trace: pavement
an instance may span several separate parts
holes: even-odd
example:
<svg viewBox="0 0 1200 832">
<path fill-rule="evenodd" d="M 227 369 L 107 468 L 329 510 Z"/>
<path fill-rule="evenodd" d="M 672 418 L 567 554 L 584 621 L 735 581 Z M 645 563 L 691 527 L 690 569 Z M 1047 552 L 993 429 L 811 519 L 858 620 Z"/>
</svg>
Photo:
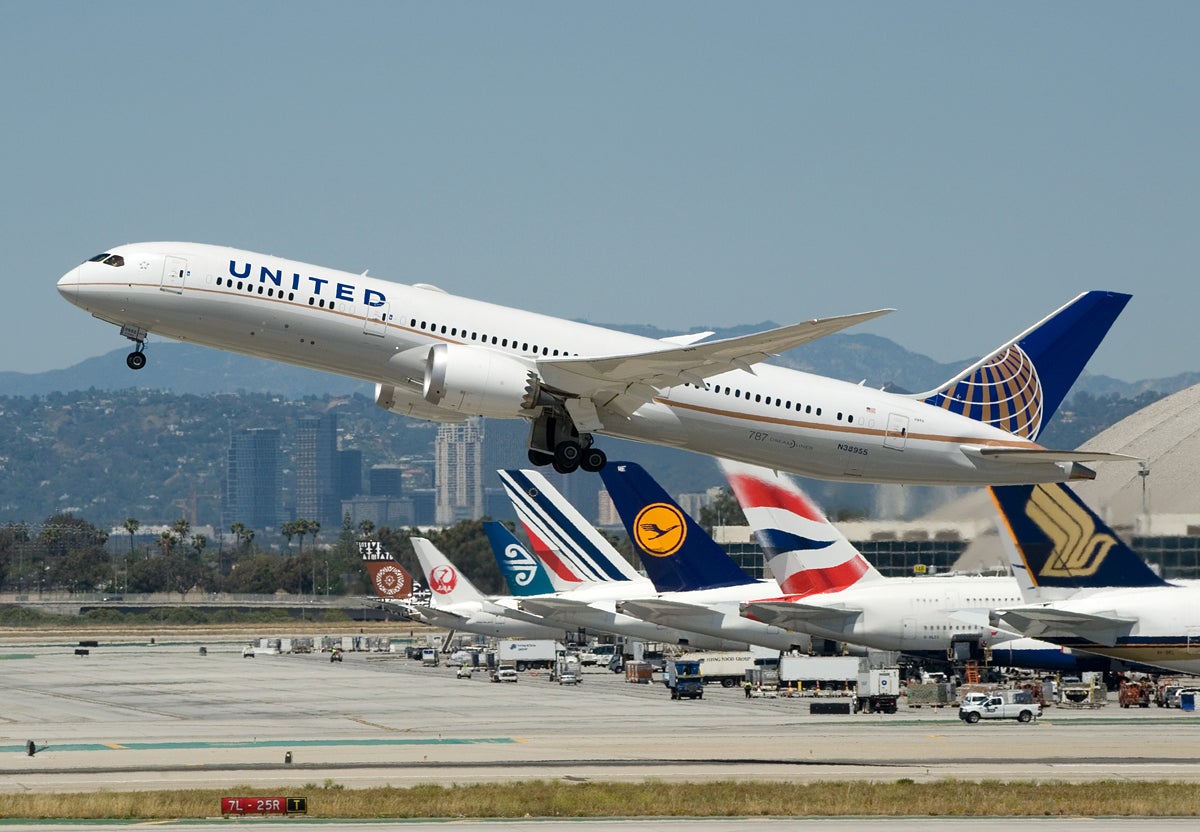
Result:
<svg viewBox="0 0 1200 832">
<path fill-rule="evenodd" d="M 1122 709 L 1114 702 L 1095 710 L 1048 709 L 1042 720 L 1026 725 L 1011 721 L 963 724 L 953 708 L 906 708 L 895 714 L 811 715 L 808 699 L 746 699 L 740 689 L 707 688 L 704 699 L 672 701 L 663 686 L 631 684 L 605 670 L 585 673 L 579 686 L 558 686 L 543 672 L 524 672 L 517 684 L 491 684 L 484 673 L 458 680 L 452 667 L 427 668 L 393 653 L 346 653 L 342 662 L 330 662 L 328 654 L 241 656 L 245 639 L 178 635 L 166 630 L 154 637 L 102 638 L 86 655 L 75 655 L 79 640 L 21 634 L 0 639 L 0 793 L 182 788 L 293 787 L 330 782 L 349 788 L 547 779 L 668 782 L 743 779 L 806 782 L 837 780 L 1023 780 L 1083 782 L 1110 779 L 1200 782 L 1195 740 L 1200 715 L 1172 709 Z M 289 636 L 263 627 L 258 636 Z M 40 749 L 31 757 L 25 751 L 29 739 Z"/>
</svg>

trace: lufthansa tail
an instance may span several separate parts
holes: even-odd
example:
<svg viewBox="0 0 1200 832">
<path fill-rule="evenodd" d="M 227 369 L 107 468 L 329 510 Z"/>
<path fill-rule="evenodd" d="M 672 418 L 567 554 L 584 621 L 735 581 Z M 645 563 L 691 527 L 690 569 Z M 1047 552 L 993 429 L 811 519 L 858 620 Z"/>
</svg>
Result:
<svg viewBox="0 0 1200 832">
<path fill-rule="evenodd" d="M 1044 589 L 1140 588 L 1168 585 L 1068 488 L 1060 484 L 1037 485 L 990 487 L 990 492 L 1002 520 L 1003 528 L 1015 546 L 1019 558 L 1026 573 L 1025 580 L 1018 576 L 1019 583 L 1032 585 L 1034 594 Z"/>
<path fill-rule="evenodd" d="M 611 462 L 599 473 L 651 580 L 658 592 L 699 590 L 758 583 L 742 570 L 675 502 L 639 465 L 631 462 Z"/>
<path fill-rule="evenodd" d="M 1034 441 L 1053 415 L 1131 296 L 1115 292 L 1091 291 L 1082 294 L 1028 330 L 969 367 L 936 389 L 915 397 L 925 402 L 994 426 L 1013 434 Z"/>
</svg>

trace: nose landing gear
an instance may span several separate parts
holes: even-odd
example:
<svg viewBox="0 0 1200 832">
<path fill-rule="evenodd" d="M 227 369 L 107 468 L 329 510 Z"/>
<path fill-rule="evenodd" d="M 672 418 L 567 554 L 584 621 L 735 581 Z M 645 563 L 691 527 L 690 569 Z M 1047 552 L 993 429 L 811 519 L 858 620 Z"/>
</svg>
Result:
<svg viewBox="0 0 1200 832">
<path fill-rule="evenodd" d="M 147 360 L 144 350 L 144 343 L 148 332 L 140 327 L 130 324 L 126 324 L 121 327 L 121 335 L 135 343 L 135 350 L 126 356 L 126 363 L 130 370 L 139 370 L 145 367 Z"/>
</svg>

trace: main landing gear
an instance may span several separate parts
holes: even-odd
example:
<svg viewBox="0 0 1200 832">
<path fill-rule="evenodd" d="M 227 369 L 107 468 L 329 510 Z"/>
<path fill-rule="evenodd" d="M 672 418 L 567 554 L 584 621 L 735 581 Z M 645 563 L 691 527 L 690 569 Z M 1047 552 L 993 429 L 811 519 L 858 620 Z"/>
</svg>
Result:
<svg viewBox="0 0 1200 832">
<path fill-rule="evenodd" d="M 135 350 L 126 356 L 126 363 L 130 370 L 139 370 L 145 367 L 147 360 L 144 350 L 144 343 L 148 333 L 145 329 L 131 324 L 126 324 L 121 327 L 121 335 L 135 343 Z"/>
<path fill-rule="evenodd" d="M 571 473 L 580 468 L 589 472 L 599 472 L 607 463 L 606 453 L 593 446 L 592 434 L 578 432 L 568 414 L 562 408 L 546 409 L 550 412 L 545 412 L 533 421 L 528 446 L 528 460 L 537 467 L 551 465 L 556 472 L 563 474 Z"/>
</svg>

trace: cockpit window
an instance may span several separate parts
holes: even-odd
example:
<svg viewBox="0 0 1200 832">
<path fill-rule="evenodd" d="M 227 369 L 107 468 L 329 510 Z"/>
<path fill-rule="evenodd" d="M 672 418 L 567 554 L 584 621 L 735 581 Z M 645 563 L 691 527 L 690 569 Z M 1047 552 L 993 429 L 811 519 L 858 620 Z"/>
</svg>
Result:
<svg viewBox="0 0 1200 832">
<path fill-rule="evenodd" d="M 87 262 L 99 262 L 112 255 L 107 252 L 103 252 L 89 259 Z"/>
<path fill-rule="evenodd" d="M 123 256 L 105 252 L 88 259 L 88 262 L 102 262 L 107 265 L 115 267 L 119 267 L 123 266 L 125 262 Z"/>
</svg>

